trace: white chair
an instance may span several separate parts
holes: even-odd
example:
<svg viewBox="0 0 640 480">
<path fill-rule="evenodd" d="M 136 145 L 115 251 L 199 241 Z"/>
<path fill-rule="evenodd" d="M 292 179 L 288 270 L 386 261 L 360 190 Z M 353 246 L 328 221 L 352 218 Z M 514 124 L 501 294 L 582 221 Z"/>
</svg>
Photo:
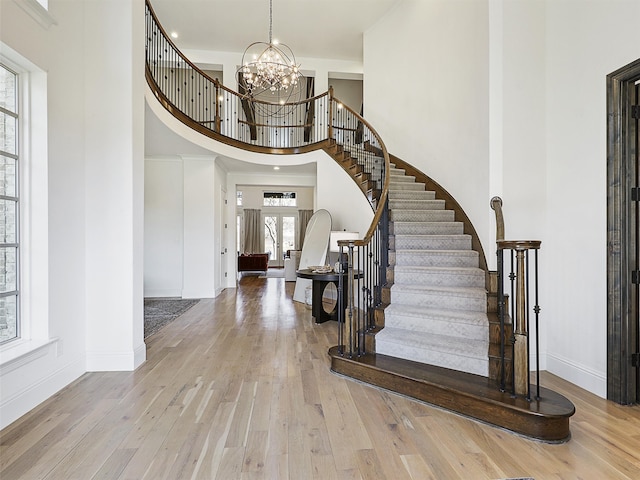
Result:
<svg viewBox="0 0 640 480">
<path fill-rule="evenodd" d="M 284 273 L 285 281 L 296 281 L 297 277 L 296 272 L 298 269 L 300 261 L 300 251 L 292 250 L 289 254 L 290 256 L 284 259 Z"/>
</svg>

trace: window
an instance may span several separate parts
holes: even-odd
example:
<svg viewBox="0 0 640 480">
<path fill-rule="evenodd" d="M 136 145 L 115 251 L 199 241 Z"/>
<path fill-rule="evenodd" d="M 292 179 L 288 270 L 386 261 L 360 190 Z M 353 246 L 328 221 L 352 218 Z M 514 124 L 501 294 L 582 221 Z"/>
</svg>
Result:
<svg viewBox="0 0 640 480">
<path fill-rule="evenodd" d="M 237 199 L 236 204 L 238 206 L 242 206 L 243 204 L 243 195 L 242 191 L 238 190 L 237 189 L 236 195 Z"/>
<path fill-rule="evenodd" d="M 19 207 L 18 170 L 19 154 L 17 145 L 19 116 L 18 107 L 18 78 L 17 74 L 0 63 L 0 344 L 20 336 L 18 303 L 19 285 L 18 280 L 19 240 L 18 217 Z"/>
<path fill-rule="evenodd" d="M 296 192 L 263 192 L 263 206 L 291 207 L 297 207 Z"/>
</svg>

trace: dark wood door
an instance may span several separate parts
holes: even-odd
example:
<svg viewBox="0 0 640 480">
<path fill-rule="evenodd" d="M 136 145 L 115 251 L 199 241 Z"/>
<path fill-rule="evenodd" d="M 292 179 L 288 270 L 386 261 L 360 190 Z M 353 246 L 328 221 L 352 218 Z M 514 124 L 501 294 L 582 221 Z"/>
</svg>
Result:
<svg viewBox="0 0 640 480">
<path fill-rule="evenodd" d="M 640 258 L 640 133 L 638 124 L 640 120 L 640 59 L 607 75 L 607 228 L 608 232 L 607 275 L 608 310 L 607 319 L 607 398 L 621 404 L 640 403 L 640 357 Z"/>
<path fill-rule="evenodd" d="M 632 333 L 634 346 L 632 352 L 635 371 L 635 403 L 640 402 L 640 305 L 640 278 L 634 286 L 635 288 L 635 295 Z M 639 187 L 637 191 L 640 192 L 640 80 L 635 83 L 635 88 L 632 97 L 632 110 L 631 133 L 635 138 L 631 143 L 634 149 L 632 155 L 635 159 L 636 186 Z M 637 275 L 640 276 L 640 202 L 636 202 L 635 215 L 635 258 Z"/>
</svg>

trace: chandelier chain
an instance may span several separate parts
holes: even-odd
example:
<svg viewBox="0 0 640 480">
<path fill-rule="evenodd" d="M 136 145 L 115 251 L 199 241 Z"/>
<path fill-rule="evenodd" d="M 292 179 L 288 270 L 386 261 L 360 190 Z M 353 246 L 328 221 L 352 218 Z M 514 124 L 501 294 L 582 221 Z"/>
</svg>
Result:
<svg viewBox="0 0 640 480">
<path fill-rule="evenodd" d="M 272 4 L 272 0 L 270 0 L 269 19 L 269 44 L 272 44 L 272 21 L 273 11 Z"/>
</svg>

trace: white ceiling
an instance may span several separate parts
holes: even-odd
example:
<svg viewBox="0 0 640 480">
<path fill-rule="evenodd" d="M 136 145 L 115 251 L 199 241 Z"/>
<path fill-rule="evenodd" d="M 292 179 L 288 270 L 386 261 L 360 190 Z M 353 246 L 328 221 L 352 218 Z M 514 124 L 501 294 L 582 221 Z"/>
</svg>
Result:
<svg viewBox="0 0 640 480">
<path fill-rule="evenodd" d="M 273 38 L 288 45 L 297 57 L 327 58 L 362 61 L 362 34 L 400 0 L 273 0 Z M 160 22 L 168 33 L 176 31 L 179 35 L 175 42 L 180 49 L 198 49 L 242 53 L 250 43 L 257 41 L 268 41 L 269 27 L 269 0 L 151 0 L 151 4 Z"/>
</svg>

